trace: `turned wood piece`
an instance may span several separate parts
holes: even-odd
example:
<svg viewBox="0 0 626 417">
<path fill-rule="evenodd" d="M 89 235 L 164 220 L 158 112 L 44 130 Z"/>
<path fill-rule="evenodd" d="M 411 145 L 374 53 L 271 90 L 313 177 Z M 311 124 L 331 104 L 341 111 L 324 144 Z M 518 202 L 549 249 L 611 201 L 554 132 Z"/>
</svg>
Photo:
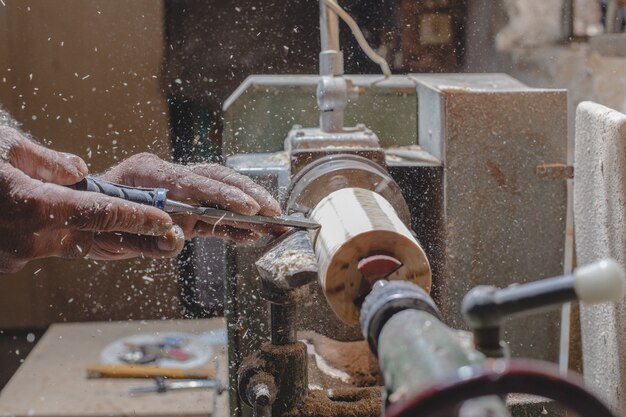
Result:
<svg viewBox="0 0 626 417">
<path fill-rule="evenodd" d="M 371 285 L 357 268 L 360 261 L 373 255 L 385 255 L 395 258 L 403 265 L 385 278 L 389 280 L 405 280 L 413 282 L 429 292 L 431 283 L 431 272 L 429 263 L 423 250 L 410 231 L 400 219 L 391 204 L 380 195 L 372 191 L 359 188 L 346 188 L 331 193 L 318 204 L 312 212 L 310 217 L 323 225 L 319 231 L 311 232 L 314 239 L 314 250 L 317 258 L 319 282 L 328 301 L 335 314 L 345 323 L 353 325 L 358 323 L 360 301 L 369 291 Z"/>
</svg>

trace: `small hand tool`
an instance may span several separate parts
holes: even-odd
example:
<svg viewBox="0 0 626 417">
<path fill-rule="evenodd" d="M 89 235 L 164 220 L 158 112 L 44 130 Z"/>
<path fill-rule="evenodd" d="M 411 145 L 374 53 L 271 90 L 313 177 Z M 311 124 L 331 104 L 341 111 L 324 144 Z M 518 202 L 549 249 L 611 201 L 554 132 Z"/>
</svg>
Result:
<svg viewBox="0 0 626 417">
<path fill-rule="evenodd" d="M 155 378 L 155 385 L 147 386 L 138 386 L 129 388 L 129 392 L 131 395 L 135 394 L 154 393 L 164 393 L 169 391 L 197 389 L 214 389 L 219 394 L 227 389 L 217 381 L 212 379 L 177 381 L 167 382 L 162 378 Z"/>
<path fill-rule="evenodd" d="M 216 369 L 212 367 L 200 368 L 188 368 L 190 369 L 181 368 L 159 367 L 151 365 L 131 364 L 91 364 L 87 366 L 87 374 L 89 378 L 153 378 L 158 377 L 174 379 L 203 379 L 214 378 L 216 374 Z"/>
<path fill-rule="evenodd" d="M 213 220 L 231 223 L 236 223 L 262 225 L 272 225 L 305 229 L 316 229 L 320 227 L 319 223 L 301 217 L 289 216 L 270 217 L 257 215 L 244 215 L 216 208 L 195 206 L 168 199 L 167 194 L 168 190 L 163 188 L 145 188 L 133 187 L 112 183 L 93 176 L 89 176 L 79 182 L 69 187 L 76 190 L 95 192 L 137 203 L 156 207 L 168 213 L 193 214 Z"/>
</svg>

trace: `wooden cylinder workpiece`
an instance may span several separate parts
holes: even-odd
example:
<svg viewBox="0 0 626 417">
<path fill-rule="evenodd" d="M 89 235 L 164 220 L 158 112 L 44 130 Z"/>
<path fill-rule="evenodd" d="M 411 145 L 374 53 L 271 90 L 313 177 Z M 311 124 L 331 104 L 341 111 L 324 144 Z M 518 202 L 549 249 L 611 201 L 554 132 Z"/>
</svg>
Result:
<svg viewBox="0 0 626 417">
<path fill-rule="evenodd" d="M 322 225 L 314 239 L 314 248 L 318 262 L 320 284 L 329 304 L 337 316 L 344 322 L 351 325 L 357 324 L 359 319 L 359 300 L 369 289 L 370 284 L 365 280 L 357 267 L 359 261 L 373 255 L 389 255 L 402 263 L 401 267 L 385 279 L 392 280 L 408 280 L 429 291 L 431 283 L 431 269 L 425 253 L 407 227 L 399 218 L 391 204 L 380 195 L 372 191 L 359 188 L 346 188 L 331 193 L 317 204 L 310 217 Z"/>
</svg>

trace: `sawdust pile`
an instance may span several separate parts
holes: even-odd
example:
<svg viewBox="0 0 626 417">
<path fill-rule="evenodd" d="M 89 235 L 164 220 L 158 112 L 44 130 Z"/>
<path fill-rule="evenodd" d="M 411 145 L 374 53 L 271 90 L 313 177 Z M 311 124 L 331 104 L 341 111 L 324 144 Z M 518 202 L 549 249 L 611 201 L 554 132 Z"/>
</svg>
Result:
<svg viewBox="0 0 626 417">
<path fill-rule="evenodd" d="M 349 377 L 349 383 L 355 386 L 360 387 L 378 385 L 382 385 L 382 378 L 376 358 L 372 355 L 366 342 L 362 341 L 343 342 L 334 340 L 313 332 L 303 332 L 298 335 L 314 346 L 316 354 L 320 355 L 330 367 L 337 369 L 346 373 Z"/>
<path fill-rule="evenodd" d="M 374 387 L 370 388 L 354 388 L 310 391 L 305 403 L 298 406 L 285 416 L 294 417 L 300 417 L 317 416 L 321 417 L 352 416 L 357 417 L 378 416 L 381 414 L 382 394 L 380 388 Z"/>
</svg>

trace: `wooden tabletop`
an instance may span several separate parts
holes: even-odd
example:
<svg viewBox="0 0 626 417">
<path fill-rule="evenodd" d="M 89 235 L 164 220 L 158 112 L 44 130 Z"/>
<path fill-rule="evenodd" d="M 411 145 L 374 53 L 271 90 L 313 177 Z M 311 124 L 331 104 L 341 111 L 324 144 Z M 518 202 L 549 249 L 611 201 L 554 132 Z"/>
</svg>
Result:
<svg viewBox="0 0 626 417">
<path fill-rule="evenodd" d="M 110 343 L 118 339 L 135 334 L 156 334 L 174 332 L 200 334 L 210 331 L 225 332 L 225 325 L 223 319 L 160 321 L 135 321 L 108 323 L 86 323 L 56 324 L 51 326 L 4 389 L 0 393 L 0 417 L 41 416 L 49 417 L 150 416 L 166 417 L 203 416 L 229 417 L 227 392 L 217 398 L 217 412 L 213 414 L 214 394 L 211 390 L 176 391 L 162 394 L 153 393 L 131 396 L 127 390 L 132 386 L 144 386 L 154 383 L 149 379 L 87 379 L 85 368 L 87 364 L 98 362 L 101 350 Z M 208 366 L 217 366 L 220 380 L 227 384 L 226 349 L 224 345 L 215 345 L 214 356 Z"/>
</svg>

